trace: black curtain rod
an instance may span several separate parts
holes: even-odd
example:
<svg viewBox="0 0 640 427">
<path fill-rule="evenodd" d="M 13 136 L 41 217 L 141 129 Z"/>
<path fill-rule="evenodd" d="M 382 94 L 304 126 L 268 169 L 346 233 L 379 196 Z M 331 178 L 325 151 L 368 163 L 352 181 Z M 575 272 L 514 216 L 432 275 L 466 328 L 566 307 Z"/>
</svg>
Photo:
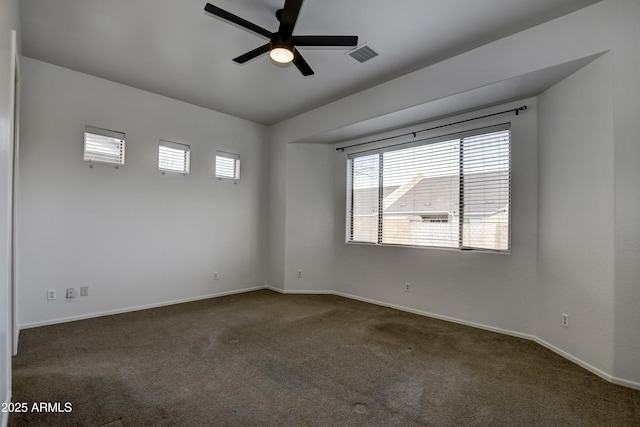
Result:
<svg viewBox="0 0 640 427">
<path fill-rule="evenodd" d="M 350 148 L 369 144 L 393 139 L 411 135 L 415 138 L 418 133 L 424 132 L 441 128 L 459 124 L 503 114 L 515 112 L 516 116 L 520 114 L 518 113 L 527 109 L 526 105 L 518 108 L 507 110 L 486 115 L 451 123 L 420 130 L 406 133 L 404 134 L 388 137 L 366 142 L 336 148 L 336 151 L 343 151 L 347 148 Z"/>
</svg>

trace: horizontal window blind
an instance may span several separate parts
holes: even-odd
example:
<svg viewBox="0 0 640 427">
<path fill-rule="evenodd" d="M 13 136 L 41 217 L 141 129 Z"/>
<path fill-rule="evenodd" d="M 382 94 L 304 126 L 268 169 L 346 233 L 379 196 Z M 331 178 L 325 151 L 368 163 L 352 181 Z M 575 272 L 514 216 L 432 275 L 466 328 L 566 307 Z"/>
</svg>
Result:
<svg viewBox="0 0 640 427">
<path fill-rule="evenodd" d="M 506 251 L 510 249 L 509 233 L 510 171 L 510 133 L 508 124 L 440 137 L 349 155 L 350 172 L 348 241 L 386 245 L 416 246 Z"/>
<path fill-rule="evenodd" d="M 239 180 L 240 176 L 240 156 L 236 154 L 229 153 L 221 151 L 216 151 L 215 176 L 221 179 L 230 179 Z"/>
<path fill-rule="evenodd" d="M 382 201 L 383 212 L 382 219 L 382 243 L 407 245 L 447 247 L 458 247 L 458 231 L 455 219 L 459 212 L 459 158 L 460 146 L 459 139 L 441 142 L 386 152 L 382 154 L 384 171 L 383 180 L 387 193 Z M 423 220 L 423 215 L 446 215 L 448 222 L 434 222 Z"/>
<path fill-rule="evenodd" d="M 379 166 L 380 162 L 378 153 L 374 155 L 359 157 L 353 160 L 351 170 L 352 189 L 351 206 L 351 218 L 350 235 L 352 241 L 373 243 L 377 243 L 378 239 L 379 205 Z"/>
<path fill-rule="evenodd" d="M 125 134 L 123 133 L 97 128 L 89 126 L 85 126 L 84 141 L 84 161 L 108 163 L 120 165 L 124 165 L 125 161 Z"/>
<path fill-rule="evenodd" d="M 181 172 L 179 173 L 188 174 L 190 170 L 190 146 L 168 141 L 160 140 L 159 147 L 158 168 L 162 171 Z"/>
<path fill-rule="evenodd" d="M 463 178 L 461 184 L 464 191 L 462 200 L 463 204 L 462 246 L 468 248 L 476 248 L 508 251 L 510 246 L 509 220 L 510 194 L 510 130 L 503 130 L 475 136 L 467 137 L 462 140 L 462 166 Z"/>
</svg>

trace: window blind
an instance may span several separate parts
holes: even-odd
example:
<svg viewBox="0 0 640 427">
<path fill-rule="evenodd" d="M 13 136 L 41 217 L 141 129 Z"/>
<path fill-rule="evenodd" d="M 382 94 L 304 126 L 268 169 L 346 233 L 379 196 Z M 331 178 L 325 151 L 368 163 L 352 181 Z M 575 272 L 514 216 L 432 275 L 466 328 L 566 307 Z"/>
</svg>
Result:
<svg viewBox="0 0 640 427">
<path fill-rule="evenodd" d="M 240 156 L 236 154 L 229 153 L 221 151 L 216 151 L 215 176 L 221 179 L 230 179 L 239 180 L 240 174 Z"/>
<path fill-rule="evenodd" d="M 164 140 L 160 140 L 159 147 L 158 166 L 159 170 L 164 171 L 179 172 L 187 175 L 190 171 L 190 147 L 186 145 Z"/>
<path fill-rule="evenodd" d="M 477 248 L 507 251 L 510 247 L 510 234 L 509 230 L 510 216 L 510 130 L 504 130 L 463 138 L 462 143 L 461 163 L 463 172 L 461 186 L 464 190 L 462 201 L 462 219 L 461 246 L 468 248 Z"/>
<path fill-rule="evenodd" d="M 419 141 L 349 155 L 350 172 L 348 241 L 386 245 L 416 246 L 506 251 L 510 249 L 509 233 L 510 171 L 510 133 L 508 124 Z"/>
<path fill-rule="evenodd" d="M 108 163 L 120 165 L 124 165 L 125 161 L 125 134 L 123 133 L 97 128 L 89 126 L 85 126 L 84 141 L 84 161 Z"/>
<path fill-rule="evenodd" d="M 375 243 L 378 241 L 379 203 L 380 162 L 378 154 L 356 158 L 352 161 L 351 174 L 352 186 L 351 209 L 351 224 L 350 233 L 352 241 Z"/>
</svg>

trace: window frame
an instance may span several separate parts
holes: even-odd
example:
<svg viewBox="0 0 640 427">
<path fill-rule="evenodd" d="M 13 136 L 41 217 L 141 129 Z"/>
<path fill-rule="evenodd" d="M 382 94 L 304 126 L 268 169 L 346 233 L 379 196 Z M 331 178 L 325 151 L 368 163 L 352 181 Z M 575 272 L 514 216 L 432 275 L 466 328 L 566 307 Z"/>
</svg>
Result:
<svg viewBox="0 0 640 427">
<path fill-rule="evenodd" d="M 216 151 L 214 176 L 219 180 L 225 179 L 229 180 L 240 181 L 240 155 L 223 151 L 217 150 Z M 225 171 L 227 167 L 222 168 L 220 162 L 227 161 L 229 160 L 221 160 L 223 159 L 230 159 L 233 163 L 232 170 L 232 174 L 224 174 L 223 171 Z"/>
<path fill-rule="evenodd" d="M 345 244 L 402 247 L 463 251 L 471 251 L 510 254 L 512 249 L 512 192 L 511 178 L 512 174 L 512 138 L 511 123 L 507 122 L 458 132 L 399 143 L 347 154 L 347 189 Z M 448 141 L 458 139 L 460 147 L 460 154 L 459 159 L 461 171 L 458 180 L 460 187 L 459 199 L 460 203 L 459 212 L 456 218 L 452 217 L 448 222 L 456 224 L 459 234 L 458 245 L 451 247 L 447 246 L 393 243 L 387 243 L 383 241 L 384 190 L 383 173 L 384 168 L 383 153 L 417 147 Z M 471 220 L 473 215 L 464 213 L 464 173 L 462 173 L 463 141 L 467 138 L 471 138 L 502 131 L 506 131 L 508 136 L 506 159 L 500 159 L 508 162 L 506 182 L 500 181 L 506 185 L 507 192 L 506 208 L 501 211 L 507 213 L 507 225 L 506 249 L 470 246 L 464 246 L 463 228 L 476 221 Z M 354 174 L 353 159 L 360 157 L 377 155 L 379 160 L 377 201 L 378 205 L 377 220 L 377 242 L 353 240 L 354 200 Z M 420 217 L 424 220 L 424 215 L 416 214 Z"/>
<path fill-rule="evenodd" d="M 158 148 L 158 170 L 164 174 L 167 172 L 179 173 L 187 176 L 190 172 L 190 146 L 186 144 L 183 144 L 161 139 L 160 138 Z M 171 150 L 183 152 L 182 157 L 183 168 L 179 169 L 167 167 L 162 168 L 163 153 L 163 147 L 167 148 Z M 167 158 L 165 162 L 170 162 L 171 158 Z"/>
<path fill-rule="evenodd" d="M 86 125 L 84 133 L 84 149 L 83 160 L 92 164 L 95 163 L 111 164 L 116 166 L 116 167 L 125 165 L 126 135 L 125 133 Z M 100 154 L 96 149 L 88 149 L 88 147 L 91 143 L 88 138 L 88 134 L 100 139 L 104 139 L 115 140 L 119 140 L 118 148 L 119 154 L 112 154 L 114 160 L 110 160 L 108 154 Z"/>
</svg>

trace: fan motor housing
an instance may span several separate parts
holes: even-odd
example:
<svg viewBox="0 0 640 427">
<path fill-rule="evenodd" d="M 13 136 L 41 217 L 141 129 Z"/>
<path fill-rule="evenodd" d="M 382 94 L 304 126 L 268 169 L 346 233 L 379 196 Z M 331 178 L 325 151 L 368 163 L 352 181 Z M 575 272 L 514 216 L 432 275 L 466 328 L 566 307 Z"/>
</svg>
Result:
<svg viewBox="0 0 640 427">
<path fill-rule="evenodd" d="M 270 42 L 270 49 L 280 48 L 284 48 L 293 52 L 293 44 L 292 37 L 283 37 L 283 35 L 278 32 L 272 34 Z"/>
</svg>

